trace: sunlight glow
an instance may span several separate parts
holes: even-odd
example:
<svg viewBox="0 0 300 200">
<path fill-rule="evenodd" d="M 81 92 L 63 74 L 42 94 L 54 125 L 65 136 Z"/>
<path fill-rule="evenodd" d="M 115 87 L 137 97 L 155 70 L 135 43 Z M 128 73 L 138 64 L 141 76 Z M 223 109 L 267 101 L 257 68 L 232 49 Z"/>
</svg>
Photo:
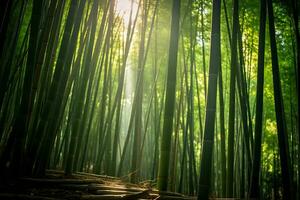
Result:
<svg viewBox="0 0 300 200">
<path fill-rule="evenodd" d="M 116 5 L 116 11 L 117 15 L 118 15 L 123 19 L 125 24 L 127 24 L 129 23 L 131 8 L 132 10 L 132 16 L 134 17 L 136 14 L 138 9 L 138 5 L 136 1 L 137 0 L 117 0 Z"/>
</svg>

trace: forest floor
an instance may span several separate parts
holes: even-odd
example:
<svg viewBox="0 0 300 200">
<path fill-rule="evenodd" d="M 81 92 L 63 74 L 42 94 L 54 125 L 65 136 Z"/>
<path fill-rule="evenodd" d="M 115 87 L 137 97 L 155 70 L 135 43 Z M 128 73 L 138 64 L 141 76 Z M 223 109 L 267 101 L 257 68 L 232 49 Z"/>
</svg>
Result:
<svg viewBox="0 0 300 200">
<path fill-rule="evenodd" d="M 71 176 L 65 176 L 62 171 L 58 171 L 48 170 L 46 178 L 21 178 L 16 184 L 9 186 L 0 186 L 0 199 L 19 200 L 23 199 L 42 200 L 113 200 L 117 199 L 134 200 L 152 199 L 154 200 L 158 199 L 163 200 L 172 200 L 176 199 L 181 200 L 196 200 L 196 197 L 189 197 L 178 193 L 166 192 L 161 192 L 151 187 L 150 184 L 143 183 L 139 184 L 133 184 L 125 182 L 118 178 L 100 175 L 84 173 L 76 173 Z"/>
</svg>

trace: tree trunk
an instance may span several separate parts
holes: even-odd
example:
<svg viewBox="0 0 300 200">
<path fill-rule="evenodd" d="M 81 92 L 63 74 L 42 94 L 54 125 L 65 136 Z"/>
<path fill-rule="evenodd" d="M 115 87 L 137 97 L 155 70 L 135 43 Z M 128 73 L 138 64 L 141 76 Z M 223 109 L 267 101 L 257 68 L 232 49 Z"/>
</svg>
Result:
<svg viewBox="0 0 300 200">
<path fill-rule="evenodd" d="M 208 91 L 206 105 L 206 112 L 204 134 L 204 138 L 202 150 L 202 155 L 200 165 L 200 176 L 199 181 L 198 200 L 202 199 L 207 200 L 209 196 L 211 181 L 212 160 L 213 154 L 213 150 L 214 132 L 215 126 L 216 104 L 217 88 L 218 72 L 221 65 L 221 60 L 220 37 L 220 30 L 221 0 L 213 0 L 212 22 L 211 43 L 210 61 L 209 74 Z"/>
<path fill-rule="evenodd" d="M 239 0 L 234 0 L 233 3 L 233 28 L 232 32 L 231 49 L 231 60 L 230 81 L 230 87 L 229 108 L 229 115 L 228 136 L 228 156 L 227 189 L 227 197 L 230 198 L 234 197 L 233 192 L 234 178 L 233 180 L 234 174 L 234 149 L 235 127 L 235 93 L 236 76 L 237 64 L 237 45 L 238 27 L 239 19 L 238 6 Z"/>
<path fill-rule="evenodd" d="M 250 194 L 250 198 L 255 198 L 259 199 L 260 189 L 259 182 L 261 159 L 261 142 L 262 138 L 263 106 L 263 97 L 264 75 L 264 64 L 265 38 L 266 16 L 266 0 L 260 0 L 260 25 L 259 40 L 258 61 L 257 80 L 256 103 L 256 107 L 255 130 L 255 140 L 253 157 L 253 161 L 251 178 L 249 196 Z"/>
<path fill-rule="evenodd" d="M 168 183 L 169 165 L 170 151 L 172 135 L 173 123 L 174 110 L 175 104 L 176 82 L 177 56 L 178 46 L 179 30 L 180 8 L 180 0 L 173 0 L 172 16 L 171 31 L 169 53 L 167 80 L 166 92 L 165 107 L 164 119 L 163 130 L 163 134 L 161 139 L 160 160 L 158 179 L 158 188 L 161 190 L 167 190 Z"/>
<path fill-rule="evenodd" d="M 273 76 L 274 96 L 275 107 L 277 127 L 279 147 L 280 153 L 280 159 L 282 176 L 283 186 L 283 199 L 293 199 L 292 186 L 293 188 L 291 173 L 290 158 L 288 142 L 288 137 L 287 133 L 285 115 L 283 102 L 282 97 L 282 92 L 280 80 L 279 68 L 279 64 L 278 60 L 276 43 L 273 10 L 272 0 L 268 0 L 267 3 L 269 22 L 270 43 L 271 47 L 272 69 Z"/>
</svg>

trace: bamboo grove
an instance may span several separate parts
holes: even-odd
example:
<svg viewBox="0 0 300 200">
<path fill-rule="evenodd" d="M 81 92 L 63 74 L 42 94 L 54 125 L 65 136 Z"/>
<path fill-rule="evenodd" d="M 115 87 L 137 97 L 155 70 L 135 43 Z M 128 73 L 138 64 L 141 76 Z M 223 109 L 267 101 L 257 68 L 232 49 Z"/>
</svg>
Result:
<svg viewBox="0 0 300 200">
<path fill-rule="evenodd" d="M 299 76 L 300 53 L 299 30 L 299 1 L 295 0 L 172 0 L 1 0 L 0 10 L 0 184 L 8 184 L 23 176 L 43 177 L 48 169 L 64 170 L 66 176 L 78 171 L 121 177 L 125 180 L 135 183 L 146 182 L 157 189 L 179 192 L 205 199 L 212 197 L 267 199 L 300 199 Z"/>
</svg>

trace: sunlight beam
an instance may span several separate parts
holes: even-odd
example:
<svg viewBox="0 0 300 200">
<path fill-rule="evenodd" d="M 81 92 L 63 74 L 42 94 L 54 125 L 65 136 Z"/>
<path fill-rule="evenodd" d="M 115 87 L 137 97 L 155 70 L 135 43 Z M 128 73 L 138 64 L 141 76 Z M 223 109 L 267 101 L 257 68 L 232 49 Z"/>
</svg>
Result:
<svg viewBox="0 0 300 200">
<path fill-rule="evenodd" d="M 138 5 L 136 1 L 134 0 L 117 0 L 116 3 L 116 12 L 118 16 L 122 18 L 125 24 L 127 24 L 129 23 L 130 15 L 131 9 L 132 11 L 132 15 L 135 16 L 137 12 L 138 8 Z"/>
</svg>

